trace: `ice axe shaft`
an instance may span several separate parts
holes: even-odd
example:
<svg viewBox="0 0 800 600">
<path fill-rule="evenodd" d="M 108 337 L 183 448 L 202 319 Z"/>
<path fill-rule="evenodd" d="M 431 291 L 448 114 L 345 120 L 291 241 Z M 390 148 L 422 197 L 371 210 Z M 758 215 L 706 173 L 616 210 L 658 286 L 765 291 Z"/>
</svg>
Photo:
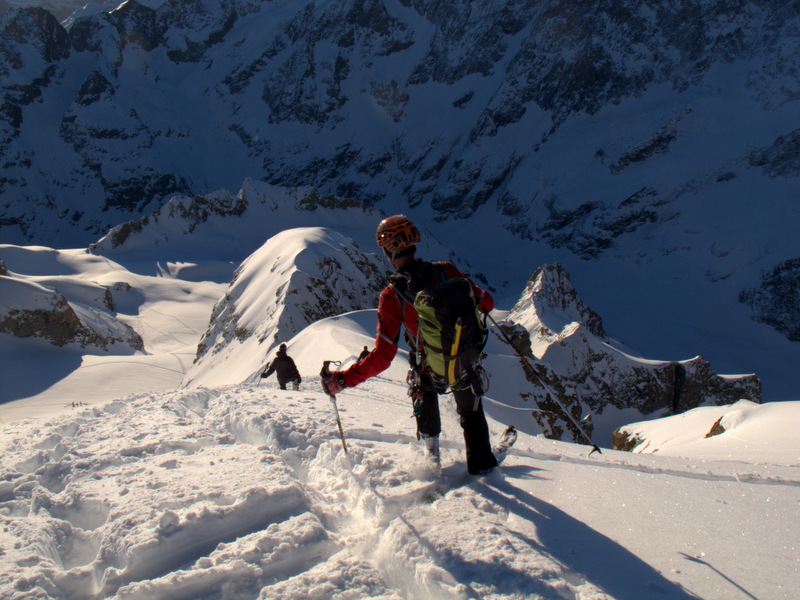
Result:
<svg viewBox="0 0 800 600">
<path fill-rule="evenodd" d="M 335 395 L 328 393 L 327 389 L 324 389 L 332 404 L 344 452 L 347 453 L 347 448 L 337 405 Z M 323 378 L 330 375 L 330 364 L 340 365 L 341 361 L 325 360 L 320 374 Z"/>
<path fill-rule="evenodd" d="M 267 362 L 267 364 L 261 370 L 261 374 L 260 372 L 256 388 L 260 386 L 260 381 L 264 378 L 263 376 L 269 368 L 271 366 L 271 362 Z"/>
<path fill-rule="evenodd" d="M 594 452 L 602 453 L 599 447 L 594 443 L 590 437 L 558 398 L 555 393 L 536 373 L 528 360 L 514 345 L 511 340 L 489 313 L 485 311 L 485 314 L 505 341 L 509 344 L 522 361 L 528 372 L 531 373 L 550 396 L 559 406 L 563 412 L 575 426 L 579 432 L 593 448 L 590 455 Z"/>
</svg>

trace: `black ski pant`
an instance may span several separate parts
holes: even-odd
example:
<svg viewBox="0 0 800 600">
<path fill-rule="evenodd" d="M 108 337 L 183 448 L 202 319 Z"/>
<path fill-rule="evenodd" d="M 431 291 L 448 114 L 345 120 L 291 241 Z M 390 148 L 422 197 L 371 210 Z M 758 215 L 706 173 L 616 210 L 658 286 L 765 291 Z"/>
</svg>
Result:
<svg viewBox="0 0 800 600">
<path fill-rule="evenodd" d="M 464 437 L 466 454 L 467 469 L 470 474 L 477 474 L 482 470 L 491 468 L 497 465 L 496 458 L 492 452 L 489 431 L 481 400 L 478 399 L 476 408 L 476 398 L 470 388 L 460 390 L 453 390 L 453 394 Z M 417 418 L 417 425 L 418 435 L 424 437 L 439 436 L 441 429 L 441 423 L 439 407 L 439 397 L 437 391 L 423 390 Z"/>
</svg>

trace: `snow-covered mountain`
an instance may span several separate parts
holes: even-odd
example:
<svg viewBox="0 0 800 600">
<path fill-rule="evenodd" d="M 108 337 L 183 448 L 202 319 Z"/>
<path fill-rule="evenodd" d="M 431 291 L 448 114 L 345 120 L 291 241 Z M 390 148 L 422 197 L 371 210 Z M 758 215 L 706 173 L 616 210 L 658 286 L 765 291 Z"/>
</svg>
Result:
<svg viewBox="0 0 800 600">
<path fill-rule="evenodd" d="M 796 388 L 798 289 L 796 263 L 798 127 L 798 12 L 792 3 L 644 2 L 494 2 L 480 3 L 397 0 L 297 3 L 201 0 L 197 2 L 125 3 L 111 12 L 93 4 L 61 23 L 42 10 L 13 8 L 0 15 L 1 238 L 8 243 L 43 243 L 53 247 L 86 247 L 112 227 L 156 213 L 172 197 L 203 198 L 259 180 L 292 188 L 311 186 L 322 196 L 349 197 L 366 206 L 410 214 L 511 302 L 539 265 L 561 263 L 604 320 L 611 334 L 647 355 L 677 361 L 697 352 L 728 373 L 758 372 L 770 398 L 792 398 Z"/>
<path fill-rule="evenodd" d="M 215 384 L 254 381 L 264 369 L 265 357 L 272 355 L 279 344 L 290 340 L 308 326 L 321 319 L 375 306 L 377 296 L 385 285 L 389 272 L 387 265 L 374 256 L 362 253 L 351 240 L 331 230 L 323 228 L 291 229 L 275 235 L 242 263 L 235 273 L 228 289 L 212 311 L 208 329 L 200 340 L 196 359 L 184 380 L 186 384 L 201 385 L 208 380 Z"/>
<path fill-rule="evenodd" d="M 498 598 L 793 598 L 798 587 L 796 514 L 798 477 L 796 402 L 715 404 L 763 393 L 765 400 L 798 398 L 798 164 L 800 12 L 795 3 L 686 1 L 680 2 L 357 0 L 333 1 L 169 0 L 86 6 L 66 20 L 20 0 L 0 0 L 0 340 L 2 437 L 0 595 L 16 599 L 161 598 Z M 514 423 L 521 437 L 500 472 L 482 480 L 464 479 L 462 437 L 451 401 L 442 399 L 444 471 L 438 479 L 419 455 L 406 388 L 403 350 L 388 371 L 337 398 L 350 453 L 344 454 L 329 402 L 315 383 L 322 359 L 350 362 L 374 336 L 375 311 L 368 308 L 382 266 L 374 248 L 374 228 L 383 213 L 407 212 L 424 230 L 423 257 L 451 259 L 496 294 L 498 320 L 544 381 L 604 449 L 602 454 L 541 436 L 576 438 L 507 344 L 494 334 L 487 345 L 490 386 L 485 405 L 493 437 Z M 300 392 L 279 392 L 270 380 L 246 383 L 284 338 L 305 382 Z M 701 401 L 711 405 L 655 419 Z M 608 450 L 613 441 L 639 454 Z"/>
<path fill-rule="evenodd" d="M 92 4 L 61 24 L 45 10 L 11 8 L 0 21 L 0 51 L 4 55 L 2 121 L 4 237 L 15 243 L 56 235 L 63 245 L 105 231 L 126 213 L 153 210 L 175 193 L 199 194 L 237 186 L 248 176 L 288 186 L 315 185 L 319 190 L 393 208 L 412 207 L 442 217 L 468 218 L 485 205 L 502 214 L 505 228 L 588 257 L 603 253 L 621 236 L 675 218 L 698 195 L 709 200 L 721 194 L 751 207 L 753 190 L 785 207 L 788 183 L 797 177 L 797 34 L 800 18 L 792 4 L 776 7 L 773 3 L 723 4 L 700 0 L 678 5 L 655 1 L 646 3 L 492 2 L 477 6 L 467 2 L 355 0 L 306 4 L 202 1 L 146 4 L 131 0 L 108 12 Z"/>
</svg>

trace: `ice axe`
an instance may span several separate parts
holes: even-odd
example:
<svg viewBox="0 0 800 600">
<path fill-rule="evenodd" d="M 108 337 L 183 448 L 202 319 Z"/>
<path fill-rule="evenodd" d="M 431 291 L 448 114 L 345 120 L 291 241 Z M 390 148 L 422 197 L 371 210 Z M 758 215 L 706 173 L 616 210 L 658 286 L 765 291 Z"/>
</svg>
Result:
<svg viewBox="0 0 800 600">
<path fill-rule="evenodd" d="M 267 362 L 267 363 L 261 371 L 256 387 L 260 386 L 260 382 L 264 377 L 264 375 L 270 367 L 271 366 L 271 362 Z"/>
<path fill-rule="evenodd" d="M 347 454 L 347 448 L 338 409 L 336 401 L 335 395 L 329 393 L 329 392 L 323 384 L 323 390 L 329 398 L 332 403 L 341 440 L 344 451 Z M 329 365 L 332 363 L 337 365 L 341 365 L 341 361 L 329 360 L 324 360 L 320 375 L 324 379 L 330 375 L 330 370 Z"/>
</svg>

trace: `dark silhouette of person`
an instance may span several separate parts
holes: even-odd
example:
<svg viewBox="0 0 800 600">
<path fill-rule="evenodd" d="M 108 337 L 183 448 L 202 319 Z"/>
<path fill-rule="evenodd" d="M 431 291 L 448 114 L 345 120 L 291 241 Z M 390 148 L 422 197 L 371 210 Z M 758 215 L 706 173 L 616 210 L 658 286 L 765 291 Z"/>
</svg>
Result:
<svg viewBox="0 0 800 600">
<path fill-rule="evenodd" d="M 280 388 L 285 391 L 287 383 L 292 382 L 294 390 L 298 390 L 301 382 L 301 378 L 293 359 L 287 353 L 287 349 L 286 344 L 281 344 L 277 352 L 275 359 L 269 364 L 267 369 L 261 374 L 261 378 L 267 378 L 275 371 Z"/>
</svg>

